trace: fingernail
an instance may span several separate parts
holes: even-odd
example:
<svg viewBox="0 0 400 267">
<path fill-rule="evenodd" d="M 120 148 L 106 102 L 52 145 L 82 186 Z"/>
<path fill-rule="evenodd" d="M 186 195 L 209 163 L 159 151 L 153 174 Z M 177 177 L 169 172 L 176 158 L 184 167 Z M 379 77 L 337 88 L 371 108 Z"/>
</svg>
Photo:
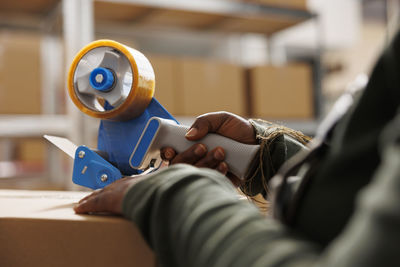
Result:
<svg viewBox="0 0 400 267">
<path fill-rule="evenodd" d="M 223 160 L 225 156 L 223 151 L 221 150 L 223 149 L 218 148 L 214 153 L 214 158 L 218 160 Z"/>
<path fill-rule="evenodd" d="M 173 157 L 173 153 L 169 150 L 167 150 L 166 149 L 165 156 L 167 159 L 171 159 Z"/>
<path fill-rule="evenodd" d="M 74 211 L 78 211 L 81 205 L 79 204 L 77 204 L 73 207 Z"/>
<path fill-rule="evenodd" d="M 200 156 L 204 155 L 206 153 L 206 149 L 204 145 L 200 144 L 198 145 L 197 146 L 194 151 L 195 155 Z"/>
<path fill-rule="evenodd" d="M 224 162 L 223 162 L 219 164 L 218 167 L 218 171 L 220 171 L 220 172 L 225 174 L 226 170 L 227 172 L 227 168 L 228 168 L 226 163 Z"/>
<path fill-rule="evenodd" d="M 187 137 L 192 137 L 196 135 L 198 131 L 196 128 L 192 128 L 184 135 Z"/>
</svg>

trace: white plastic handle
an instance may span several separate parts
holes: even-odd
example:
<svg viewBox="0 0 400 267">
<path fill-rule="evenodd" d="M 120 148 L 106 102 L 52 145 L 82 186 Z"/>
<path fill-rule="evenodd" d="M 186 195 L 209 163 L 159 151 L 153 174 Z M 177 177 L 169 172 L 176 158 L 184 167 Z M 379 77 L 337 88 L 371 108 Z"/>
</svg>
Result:
<svg viewBox="0 0 400 267">
<path fill-rule="evenodd" d="M 155 119 L 159 121 L 159 127 L 151 145 L 147 153 L 149 156 L 159 152 L 163 147 L 171 147 L 178 153 L 183 152 L 196 143 L 201 143 L 205 145 L 209 151 L 218 146 L 222 147 L 225 152 L 225 161 L 228 165 L 230 172 L 242 179 L 244 178 L 252 162 L 260 147 L 259 145 L 252 145 L 244 144 L 220 135 L 211 133 L 206 135 L 204 138 L 196 141 L 190 141 L 185 138 L 185 135 L 189 127 L 176 124 L 174 121 L 155 117 L 151 120 Z"/>
</svg>

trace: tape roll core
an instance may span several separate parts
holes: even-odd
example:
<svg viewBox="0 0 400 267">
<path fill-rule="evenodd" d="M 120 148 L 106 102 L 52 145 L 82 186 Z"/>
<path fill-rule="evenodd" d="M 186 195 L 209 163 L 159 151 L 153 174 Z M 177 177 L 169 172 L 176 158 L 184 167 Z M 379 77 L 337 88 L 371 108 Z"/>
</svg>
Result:
<svg viewBox="0 0 400 267">
<path fill-rule="evenodd" d="M 89 80 L 91 86 L 95 89 L 101 91 L 106 91 L 111 89 L 114 83 L 114 75 L 112 71 L 106 68 L 98 67 L 91 72 Z"/>
</svg>

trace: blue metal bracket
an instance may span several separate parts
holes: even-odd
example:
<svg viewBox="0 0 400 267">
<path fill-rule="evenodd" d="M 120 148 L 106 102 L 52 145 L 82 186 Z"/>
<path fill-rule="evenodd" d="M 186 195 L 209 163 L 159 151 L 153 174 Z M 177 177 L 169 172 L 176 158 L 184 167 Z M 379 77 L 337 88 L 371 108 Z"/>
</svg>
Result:
<svg viewBox="0 0 400 267">
<path fill-rule="evenodd" d="M 123 176 L 119 170 L 92 150 L 85 146 L 79 146 L 76 151 L 73 170 L 73 175 L 72 179 L 74 183 L 80 185 L 94 189 L 102 188 L 123 177 Z"/>
<path fill-rule="evenodd" d="M 129 163 L 131 155 L 137 144 L 148 121 L 153 117 L 159 117 L 176 121 L 173 117 L 154 97 L 145 111 L 140 116 L 128 121 L 120 121 L 102 120 L 100 124 L 98 135 L 98 150 L 105 152 L 108 156 L 107 160 L 103 158 L 95 152 L 85 146 L 79 146 L 76 152 L 73 171 L 73 183 L 94 189 L 102 188 L 126 175 L 132 175 L 141 173 L 142 171 L 132 168 Z M 143 158 L 136 158 L 146 156 L 142 153 L 136 153 L 132 160 L 136 162 L 141 162 Z"/>
</svg>

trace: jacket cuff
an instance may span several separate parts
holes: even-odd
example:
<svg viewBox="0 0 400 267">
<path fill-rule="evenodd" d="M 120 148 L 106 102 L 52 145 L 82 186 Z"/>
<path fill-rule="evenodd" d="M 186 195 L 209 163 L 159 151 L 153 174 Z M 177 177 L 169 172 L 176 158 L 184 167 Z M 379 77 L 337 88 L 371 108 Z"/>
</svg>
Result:
<svg viewBox="0 0 400 267">
<path fill-rule="evenodd" d="M 249 169 L 244 182 L 241 186 L 241 190 L 248 196 L 253 196 L 261 193 L 265 198 L 268 194 L 268 182 L 277 172 L 283 163 L 299 151 L 305 148 L 305 145 L 309 142 L 310 138 L 298 131 L 270 122 L 258 119 L 250 119 L 249 121 L 255 130 L 256 138 L 260 145 L 260 150 Z"/>
</svg>

